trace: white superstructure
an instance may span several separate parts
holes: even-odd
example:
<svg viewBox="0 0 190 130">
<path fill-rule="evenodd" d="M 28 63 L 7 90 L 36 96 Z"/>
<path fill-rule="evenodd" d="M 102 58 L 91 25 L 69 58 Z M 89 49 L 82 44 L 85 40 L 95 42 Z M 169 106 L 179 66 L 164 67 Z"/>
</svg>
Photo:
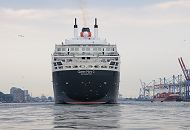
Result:
<svg viewBox="0 0 190 130">
<path fill-rule="evenodd" d="M 94 31 L 94 35 L 92 38 L 91 33 L 89 28 L 83 28 L 81 33 L 79 37 L 78 32 L 78 28 L 76 23 L 76 19 L 75 18 L 74 33 L 74 38 L 64 40 L 66 41 L 60 45 L 56 45 L 55 48 L 54 54 L 52 56 L 52 70 L 53 72 L 57 71 L 74 70 L 101 70 L 116 71 L 120 71 L 120 57 L 117 51 L 117 49 L 116 45 L 113 45 L 109 43 L 105 40 L 101 40 L 98 36 L 98 29 L 97 20 L 95 19 Z"/>
</svg>

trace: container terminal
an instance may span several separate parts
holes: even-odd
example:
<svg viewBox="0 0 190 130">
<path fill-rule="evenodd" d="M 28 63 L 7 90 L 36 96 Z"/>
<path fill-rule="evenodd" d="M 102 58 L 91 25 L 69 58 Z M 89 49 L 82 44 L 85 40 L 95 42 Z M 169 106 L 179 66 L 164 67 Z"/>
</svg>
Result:
<svg viewBox="0 0 190 130">
<path fill-rule="evenodd" d="M 155 80 L 150 81 L 152 82 L 146 83 L 140 80 L 141 87 L 140 88 L 139 95 L 137 100 L 142 101 L 162 101 L 160 102 L 167 101 L 190 101 L 190 69 L 187 68 L 181 56 L 178 60 L 180 66 L 183 73 L 183 76 L 182 74 L 178 75 L 172 75 L 171 77 L 167 78 L 165 77 Z"/>
</svg>

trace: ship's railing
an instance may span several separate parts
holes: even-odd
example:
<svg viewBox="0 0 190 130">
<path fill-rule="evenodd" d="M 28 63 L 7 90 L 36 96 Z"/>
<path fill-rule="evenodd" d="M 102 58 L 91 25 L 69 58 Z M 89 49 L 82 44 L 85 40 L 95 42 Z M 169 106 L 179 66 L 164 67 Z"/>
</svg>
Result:
<svg viewBox="0 0 190 130">
<path fill-rule="evenodd" d="M 101 56 L 120 56 L 118 55 L 120 54 L 111 52 L 109 53 L 103 53 L 105 54 L 101 53 L 89 53 L 85 52 L 81 53 L 68 53 L 70 54 L 66 53 L 59 53 L 61 52 L 57 53 L 58 52 L 54 53 L 54 56 L 74 56 L 72 57 L 79 56 L 98 56 L 96 57 Z"/>
<path fill-rule="evenodd" d="M 80 38 L 81 37 L 78 38 L 66 39 L 65 42 L 66 45 L 78 44 L 82 44 L 81 43 L 85 45 L 86 44 L 101 44 L 99 45 L 103 44 L 102 45 L 108 44 L 106 40 L 107 39 L 94 39 L 92 38 L 88 39 Z"/>
</svg>

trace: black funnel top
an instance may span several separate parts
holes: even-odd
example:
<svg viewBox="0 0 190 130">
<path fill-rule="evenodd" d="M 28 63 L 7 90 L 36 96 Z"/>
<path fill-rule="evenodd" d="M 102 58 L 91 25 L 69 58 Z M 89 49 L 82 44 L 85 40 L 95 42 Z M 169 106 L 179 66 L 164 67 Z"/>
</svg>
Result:
<svg viewBox="0 0 190 130">
<path fill-rule="evenodd" d="M 94 28 L 98 28 L 97 22 L 97 18 L 95 18 L 95 23 Z"/>
<path fill-rule="evenodd" d="M 75 21 L 74 28 L 78 28 L 77 23 L 77 19 L 75 17 Z"/>
</svg>

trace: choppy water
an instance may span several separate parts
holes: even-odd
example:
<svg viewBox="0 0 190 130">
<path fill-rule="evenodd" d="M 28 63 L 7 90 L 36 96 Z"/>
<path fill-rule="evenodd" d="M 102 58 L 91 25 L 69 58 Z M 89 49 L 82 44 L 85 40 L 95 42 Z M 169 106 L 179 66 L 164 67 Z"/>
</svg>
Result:
<svg viewBox="0 0 190 130">
<path fill-rule="evenodd" d="M 161 130 L 159 129 L 168 130 L 177 130 L 181 129 L 186 130 L 190 130 L 190 103 L 186 102 L 153 102 L 155 103 L 147 102 L 123 102 L 116 105 L 58 105 L 43 103 L 45 104 L 0 104 L 0 130 L 49 130 L 53 129 L 57 130 L 64 129 L 116 129 L 139 130 Z"/>
</svg>

